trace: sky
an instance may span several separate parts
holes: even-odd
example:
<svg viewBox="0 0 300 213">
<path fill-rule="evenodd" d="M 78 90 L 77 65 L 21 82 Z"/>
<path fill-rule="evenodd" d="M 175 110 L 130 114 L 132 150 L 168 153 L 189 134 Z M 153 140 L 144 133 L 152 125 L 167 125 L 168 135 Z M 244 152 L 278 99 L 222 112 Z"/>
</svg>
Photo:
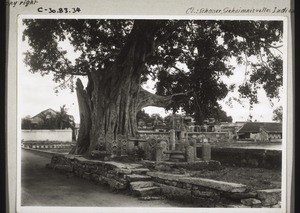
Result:
<svg viewBox="0 0 300 213">
<path fill-rule="evenodd" d="M 24 65 L 19 71 L 19 98 L 20 114 L 21 118 L 30 115 L 31 117 L 48 108 L 59 111 L 60 106 L 66 105 L 69 114 L 74 116 L 76 124 L 80 122 L 76 91 L 72 93 L 70 89 L 59 90 L 59 93 L 55 93 L 55 87 L 58 85 L 52 81 L 52 75 L 48 75 L 42 76 L 38 73 L 33 74 L 29 72 L 27 68 Z M 254 120 L 268 122 L 272 121 L 273 111 L 274 109 L 282 104 L 282 101 L 278 102 L 274 102 L 274 106 L 272 107 L 263 90 L 260 90 L 258 96 L 259 104 L 255 104 L 251 112 Z M 233 121 L 246 121 L 249 116 L 249 105 L 246 100 L 243 101 L 244 107 L 234 101 L 231 107 L 225 102 L 228 101 L 229 95 L 223 100 L 220 103 L 224 111 L 233 118 Z M 164 117 L 168 114 L 163 108 L 153 107 L 147 107 L 143 109 L 150 114 L 157 113 Z M 233 82 L 240 83 L 241 76 L 237 73 L 227 80 L 229 82 Z M 145 85 L 142 86 L 150 92 L 155 92 L 154 86 L 154 82 L 149 82 Z M 238 97 L 237 93 L 231 95 Z"/>
<path fill-rule="evenodd" d="M 52 74 L 42 76 L 38 73 L 33 74 L 28 71 L 28 69 L 23 62 L 23 57 L 22 52 L 29 48 L 27 43 L 19 40 L 21 53 L 18 71 L 18 91 L 19 109 L 20 117 L 22 118 L 28 115 L 32 117 L 44 110 L 50 108 L 59 112 L 61 106 L 66 105 L 69 114 L 74 116 L 76 123 L 80 123 L 79 111 L 78 106 L 76 92 L 72 93 L 70 89 L 59 90 L 59 93 L 55 93 L 55 88 L 57 85 L 53 80 Z M 253 120 L 264 122 L 272 122 L 273 110 L 275 109 L 283 104 L 283 91 L 281 90 L 281 101 L 274 101 L 272 106 L 266 95 L 266 93 L 262 89 L 258 91 L 258 99 L 259 103 L 254 105 L 251 111 L 249 109 L 249 104 L 247 100 L 241 100 L 244 106 L 234 101 L 231 105 L 225 104 L 231 96 L 239 98 L 237 92 L 230 92 L 225 99 L 219 102 L 223 109 L 227 114 L 228 116 L 232 116 L 233 122 L 240 121 L 245 121 L 249 118 L 249 114 L 253 115 Z M 223 77 L 222 80 L 229 85 L 232 84 L 240 85 L 244 80 L 244 73 L 245 67 L 242 65 L 230 64 L 235 66 L 234 75 L 227 77 Z M 143 109 L 149 114 L 157 113 L 164 117 L 172 112 L 166 112 L 163 108 L 153 107 L 147 107 Z M 149 81 L 142 87 L 151 92 L 155 92 L 154 86 L 156 82 Z M 67 44 L 62 44 L 61 47 L 66 48 Z M 83 83 L 87 81 L 84 78 Z"/>
</svg>

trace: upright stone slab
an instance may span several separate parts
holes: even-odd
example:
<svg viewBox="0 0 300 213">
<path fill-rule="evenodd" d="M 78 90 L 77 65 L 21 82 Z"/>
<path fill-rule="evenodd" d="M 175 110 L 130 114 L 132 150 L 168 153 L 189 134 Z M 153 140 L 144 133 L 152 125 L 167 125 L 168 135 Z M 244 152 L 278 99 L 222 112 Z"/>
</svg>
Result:
<svg viewBox="0 0 300 213">
<path fill-rule="evenodd" d="M 192 146 L 193 146 L 194 150 L 195 161 L 197 158 L 197 140 L 193 138 L 190 138 L 189 141 L 189 145 Z"/>
<path fill-rule="evenodd" d="M 117 156 L 118 154 L 118 142 L 115 140 L 114 139 L 111 143 L 111 149 L 112 147 L 111 152 L 112 156 Z"/>
<path fill-rule="evenodd" d="M 162 161 L 163 157 L 163 151 L 160 143 L 157 143 L 156 147 L 155 156 L 155 161 L 159 161 L 158 162 Z"/>
<path fill-rule="evenodd" d="M 171 129 L 173 130 L 170 130 L 170 147 L 171 145 L 170 149 L 172 150 L 175 150 L 176 138 L 175 134 L 175 130 Z"/>
<path fill-rule="evenodd" d="M 165 153 L 168 151 L 169 151 L 169 149 L 167 141 L 164 141 L 164 140 L 160 142 L 161 147 L 162 151 L 162 160 L 165 161 L 169 160 L 169 155 Z"/>
<path fill-rule="evenodd" d="M 202 158 L 204 161 L 208 161 L 211 160 L 211 145 L 209 143 L 205 142 L 204 142 L 202 146 Z"/>
<path fill-rule="evenodd" d="M 177 145 L 176 150 L 180 151 L 185 153 L 185 151 L 188 145 L 188 143 L 187 143 L 185 138 L 184 138 L 182 139 L 181 139 Z"/>
<path fill-rule="evenodd" d="M 186 161 L 189 162 L 194 162 L 195 160 L 195 154 L 194 147 L 192 146 L 188 146 L 186 149 Z"/>
<path fill-rule="evenodd" d="M 112 147 L 116 144 L 113 144 L 114 140 L 114 137 L 112 132 L 107 132 L 105 136 L 105 145 L 107 153 L 111 154 L 112 155 L 113 155 L 113 151 L 114 147 Z"/>
<path fill-rule="evenodd" d="M 100 151 L 105 151 L 106 149 L 105 139 L 105 135 L 102 130 L 99 134 L 97 142 L 96 149 Z"/>
<path fill-rule="evenodd" d="M 147 142 L 146 147 L 146 158 L 147 160 L 151 160 L 151 161 L 155 160 L 156 156 L 155 157 L 156 147 L 157 142 L 156 139 L 152 138 L 148 138 L 146 144 Z"/>
<path fill-rule="evenodd" d="M 120 147 L 120 152 L 121 156 L 123 156 L 127 155 L 128 149 L 127 137 L 124 135 L 119 134 L 118 136 L 117 134 L 117 138 L 119 149 Z"/>
<path fill-rule="evenodd" d="M 186 131 L 184 130 L 183 129 L 180 133 L 180 140 L 187 138 L 186 137 Z"/>
</svg>

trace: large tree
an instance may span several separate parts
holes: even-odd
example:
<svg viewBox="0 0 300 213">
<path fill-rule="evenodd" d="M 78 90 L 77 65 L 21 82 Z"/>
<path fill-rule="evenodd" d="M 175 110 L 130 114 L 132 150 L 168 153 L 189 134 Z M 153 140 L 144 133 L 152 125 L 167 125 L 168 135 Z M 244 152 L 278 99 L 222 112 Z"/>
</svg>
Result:
<svg viewBox="0 0 300 213">
<path fill-rule="evenodd" d="M 69 86 L 73 91 L 75 83 L 78 98 L 80 114 L 80 129 L 76 148 L 72 152 L 78 154 L 90 153 L 96 148 L 112 152 L 112 144 L 120 135 L 127 136 L 133 136 L 137 135 L 136 115 L 138 111 L 147 106 L 157 106 L 175 110 L 181 108 L 194 117 L 200 123 L 211 109 L 220 107 L 217 101 L 225 97 L 230 89 L 219 78 L 224 75 L 229 76 L 233 74 L 233 69 L 228 62 L 234 56 L 239 63 L 245 63 L 248 68 L 244 74 L 249 78 L 239 89 L 242 96 L 250 98 L 251 103 L 257 102 L 256 91 L 257 87 L 263 87 L 270 98 L 278 97 L 278 89 L 282 84 L 282 61 L 280 55 L 276 52 L 282 39 L 282 21 L 276 21 L 174 20 L 100 20 L 94 19 L 88 20 L 62 19 L 58 20 L 50 19 L 25 19 L 24 23 L 26 27 L 24 31 L 24 39 L 28 39 L 31 49 L 26 53 L 25 60 L 32 73 L 39 72 L 43 75 L 53 73 L 55 82 L 59 83 L 62 88 Z M 140 85 L 149 78 L 157 79 L 157 94 L 153 94 L 145 90 Z M 64 41 L 68 42 L 78 56 L 72 61 L 67 51 L 60 48 L 60 44 Z M 85 88 L 79 78 L 75 81 L 75 76 L 87 76 L 88 83 Z M 251 57 L 257 57 L 254 63 Z"/>
</svg>

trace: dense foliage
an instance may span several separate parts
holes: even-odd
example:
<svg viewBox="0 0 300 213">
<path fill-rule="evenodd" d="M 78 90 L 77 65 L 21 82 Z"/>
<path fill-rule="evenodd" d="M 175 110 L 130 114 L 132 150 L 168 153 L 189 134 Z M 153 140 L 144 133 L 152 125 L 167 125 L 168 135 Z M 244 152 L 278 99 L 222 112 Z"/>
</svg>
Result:
<svg viewBox="0 0 300 213">
<path fill-rule="evenodd" d="M 282 122 L 283 118 L 283 107 L 281 106 L 277 108 L 273 111 L 273 121 Z"/>
<path fill-rule="evenodd" d="M 175 101 L 166 108 L 175 111 L 181 108 L 189 115 L 195 117 L 196 121 L 201 124 L 205 118 L 223 114 L 218 101 L 222 99 L 232 90 L 238 90 L 242 98 L 248 98 L 251 104 L 257 103 L 257 89 L 261 87 L 265 90 L 269 98 L 278 98 L 280 85 L 282 87 L 282 61 L 280 49 L 282 43 L 283 21 L 246 21 L 210 20 L 148 20 L 149 31 L 154 33 L 154 44 L 147 44 L 154 50 L 147 56 L 144 69 L 141 73 L 143 82 L 150 78 L 156 81 L 156 90 L 158 95 L 167 95 L 184 92 L 188 95 L 175 97 Z M 25 54 L 25 62 L 33 73 L 38 72 L 44 75 L 52 72 L 54 76 L 54 81 L 59 83 L 62 88 L 69 87 L 73 89 L 75 76 L 87 76 L 90 82 L 93 81 L 90 71 L 103 72 L 109 69 L 121 55 L 119 54 L 124 46 L 136 21 L 132 20 L 64 19 L 27 19 L 22 22 L 25 24 L 24 39 L 28 39 L 31 49 Z M 244 84 L 237 88 L 233 85 L 227 85 L 222 81 L 222 77 L 233 75 L 234 68 L 231 64 L 232 59 L 238 63 L 246 65 Z M 68 42 L 76 53 L 72 55 L 61 47 L 64 41 Z"/>
</svg>

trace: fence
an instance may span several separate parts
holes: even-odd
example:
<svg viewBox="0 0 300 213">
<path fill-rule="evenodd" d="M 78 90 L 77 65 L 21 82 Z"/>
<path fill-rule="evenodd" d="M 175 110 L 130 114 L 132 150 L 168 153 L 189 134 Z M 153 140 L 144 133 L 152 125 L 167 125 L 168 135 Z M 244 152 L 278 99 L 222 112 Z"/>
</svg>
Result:
<svg viewBox="0 0 300 213">
<path fill-rule="evenodd" d="M 21 140 L 24 141 L 55 141 L 68 142 L 72 142 L 72 130 L 70 129 L 66 129 L 62 130 L 22 130 L 21 135 Z"/>
<path fill-rule="evenodd" d="M 203 140 L 207 140 L 207 142 L 225 142 L 229 141 L 232 137 L 232 135 L 228 132 L 184 132 L 181 137 L 198 139 L 197 142 L 203 142 Z M 142 138 L 170 138 L 170 132 L 158 132 L 150 131 L 152 132 L 144 131 L 139 131 L 139 136 Z"/>
<path fill-rule="evenodd" d="M 148 139 L 149 138 L 160 138 L 169 139 L 170 135 L 170 133 L 168 132 L 158 132 L 150 131 L 152 132 L 142 131 L 138 131 L 140 138 Z"/>
<path fill-rule="evenodd" d="M 197 140 L 197 143 L 208 142 L 213 143 L 224 142 L 228 142 L 230 139 L 230 133 L 228 132 L 187 132 L 186 135 L 187 138 L 192 138 Z"/>
</svg>

